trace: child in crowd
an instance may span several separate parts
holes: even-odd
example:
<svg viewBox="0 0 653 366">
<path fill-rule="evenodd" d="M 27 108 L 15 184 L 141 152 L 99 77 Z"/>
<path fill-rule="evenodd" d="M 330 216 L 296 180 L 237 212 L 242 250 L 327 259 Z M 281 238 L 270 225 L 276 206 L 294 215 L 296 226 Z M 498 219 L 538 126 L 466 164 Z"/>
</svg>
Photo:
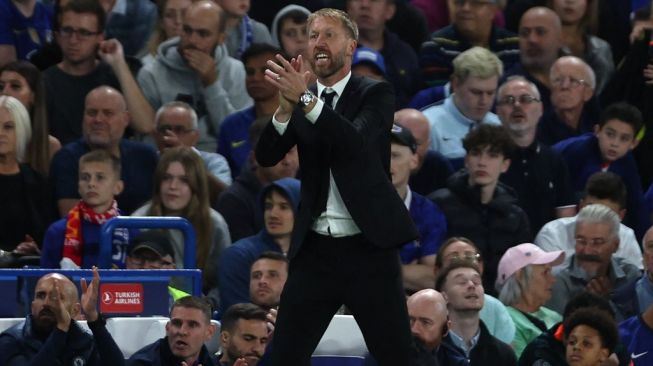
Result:
<svg viewBox="0 0 653 366">
<path fill-rule="evenodd" d="M 265 43 L 272 44 L 271 36 L 267 27 L 261 23 L 248 17 L 247 14 L 250 8 L 250 0 L 216 0 L 216 2 L 223 10 L 226 14 L 226 38 L 225 42 L 230 56 L 239 59 L 244 51 L 253 43 Z"/>
<path fill-rule="evenodd" d="M 123 183 L 120 178 L 121 164 L 119 159 L 104 150 L 94 150 L 80 157 L 79 165 L 78 188 L 81 199 L 68 213 L 64 218 L 57 221 L 50 226 L 45 235 L 41 258 L 41 268 L 60 268 L 65 269 L 88 268 L 98 264 L 99 260 L 101 225 L 108 220 L 120 214 L 115 198 L 123 189 Z M 130 233 L 127 229 L 115 229 L 112 241 L 113 245 L 111 262 L 113 267 L 124 268 Z"/>
<path fill-rule="evenodd" d="M 640 178 L 635 160 L 631 152 L 638 144 L 638 134 L 643 125 L 641 112 L 635 107 L 626 103 L 616 103 L 607 107 L 603 112 L 593 134 L 590 133 L 564 140 L 555 145 L 554 149 L 560 152 L 568 165 L 574 190 L 578 193 L 582 192 L 587 181 L 592 174 L 601 171 L 610 171 L 620 176 L 626 186 L 627 192 L 627 211 L 624 224 L 634 229 L 638 237 L 642 237 L 645 231 L 651 224 L 647 218 L 642 205 L 643 199 L 643 191 Z"/>
</svg>

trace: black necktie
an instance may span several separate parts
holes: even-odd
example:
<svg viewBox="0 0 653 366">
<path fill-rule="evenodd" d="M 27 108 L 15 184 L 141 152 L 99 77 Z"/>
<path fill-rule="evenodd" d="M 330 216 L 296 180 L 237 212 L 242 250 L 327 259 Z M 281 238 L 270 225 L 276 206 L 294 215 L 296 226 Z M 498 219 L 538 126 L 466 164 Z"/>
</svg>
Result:
<svg viewBox="0 0 653 366">
<path fill-rule="evenodd" d="M 332 108 L 334 108 L 333 101 L 335 97 L 337 94 L 336 92 L 330 89 L 325 88 L 322 92 L 321 94 L 321 98 L 324 102 L 327 105 Z"/>
</svg>

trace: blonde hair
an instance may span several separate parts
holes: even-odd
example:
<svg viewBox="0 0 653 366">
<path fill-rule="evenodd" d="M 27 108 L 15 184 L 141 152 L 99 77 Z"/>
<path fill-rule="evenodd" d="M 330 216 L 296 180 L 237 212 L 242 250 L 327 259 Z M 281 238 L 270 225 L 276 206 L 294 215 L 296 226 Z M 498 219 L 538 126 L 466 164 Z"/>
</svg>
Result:
<svg viewBox="0 0 653 366">
<path fill-rule="evenodd" d="M 482 79 L 487 79 L 493 77 L 499 78 L 503 73 L 503 65 L 499 58 L 493 53 L 486 48 L 475 46 L 459 54 L 453 61 L 453 76 L 457 78 L 460 81 L 464 81 L 470 76 Z"/>
<path fill-rule="evenodd" d="M 350 17 L 347 13 L 341 10 L 330 8 L 323 8 L 309 15 L 307 22 L 307 29 L 309 29 L 316 18 L 324 17 L 340 21 L 343 27 L 350 38 L 358 42 L 359 33 L 358 28 L 356 24 Z"/>
<path fill-rule="evenodd" d="M 23 104 L 16 98 L 9 96 L 0 96 L 0 108 L 4 108 L 11 114 L 15 127 L 15 136 L 16 144 L 15 148 L 16 160 L 20 163 L 25 162 L 26 153 L 31 137 L 32 132 L 29 114 Z"/>
</svg>

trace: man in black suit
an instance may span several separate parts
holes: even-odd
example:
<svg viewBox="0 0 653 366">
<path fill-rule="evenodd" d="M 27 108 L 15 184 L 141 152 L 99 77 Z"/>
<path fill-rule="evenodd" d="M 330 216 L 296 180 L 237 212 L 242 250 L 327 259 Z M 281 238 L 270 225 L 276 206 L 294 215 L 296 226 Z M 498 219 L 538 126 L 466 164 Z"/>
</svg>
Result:
<svg viewBox="0 0 653 366">
<path fill-rule="evenodd" d="M 389 180 L 390 134 L 393 118 L 394 95 L 390 84 L 351 76 L 351 59 L 357 44 L 357 27 L 345 13 L 332 9 L 321 9 L 308 18 L 309 62 L 318 79 L 317 91 L 325 100 L 321 100 L 306 88 L 312 73 L 302 70 L 303 61 L 301 56 L 288 62 L 279 55 L 275 62 L 269 60 L 265 78 L 280 91 L 280 106 L 262 134 L 256 149 L 256 156 L 261 166 L 275 165 L 293 146 L 297 145 L 302 175 L 301 200 L 289 253 L 290 273 L 281 298 L 271 357 L 273 365 L 310 366 L 310 357 L 335 312 L 343 303 L 351 310 L 359 325 L 371 352 L 381 365 L 413 365 L 411 340 L 397 247 L 417 237 L 417 233 L 404 205 Z"/>
</svg>

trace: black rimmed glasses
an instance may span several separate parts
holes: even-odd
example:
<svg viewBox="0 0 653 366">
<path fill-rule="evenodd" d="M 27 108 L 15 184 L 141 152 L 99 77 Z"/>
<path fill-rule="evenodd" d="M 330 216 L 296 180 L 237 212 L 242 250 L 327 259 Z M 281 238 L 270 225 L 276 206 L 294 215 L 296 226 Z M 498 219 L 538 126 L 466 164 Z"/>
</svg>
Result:
<svg viewBox="0 0 653 366">
<path fill-rule="evenodd" d="M 503 105 L 514 106 L 518 102 L 519 104 L 526 105 L 539 102 L 541 100 L 531 95 L 523 94 L 516 97 L 511 95 L 503 97 L 497 101 L 497 105 Z"/>
<path fill-rule="evenodd" d="M 88 39 L 92 37 L 100 34 L 102 32 L 95 32 L 82 28 L 75 28 L 66 26 L 59 29 L 59 33 L 62 37 L 67 38 L 71 38 L 76 35 L 81 39 Z"/>
</svg>

